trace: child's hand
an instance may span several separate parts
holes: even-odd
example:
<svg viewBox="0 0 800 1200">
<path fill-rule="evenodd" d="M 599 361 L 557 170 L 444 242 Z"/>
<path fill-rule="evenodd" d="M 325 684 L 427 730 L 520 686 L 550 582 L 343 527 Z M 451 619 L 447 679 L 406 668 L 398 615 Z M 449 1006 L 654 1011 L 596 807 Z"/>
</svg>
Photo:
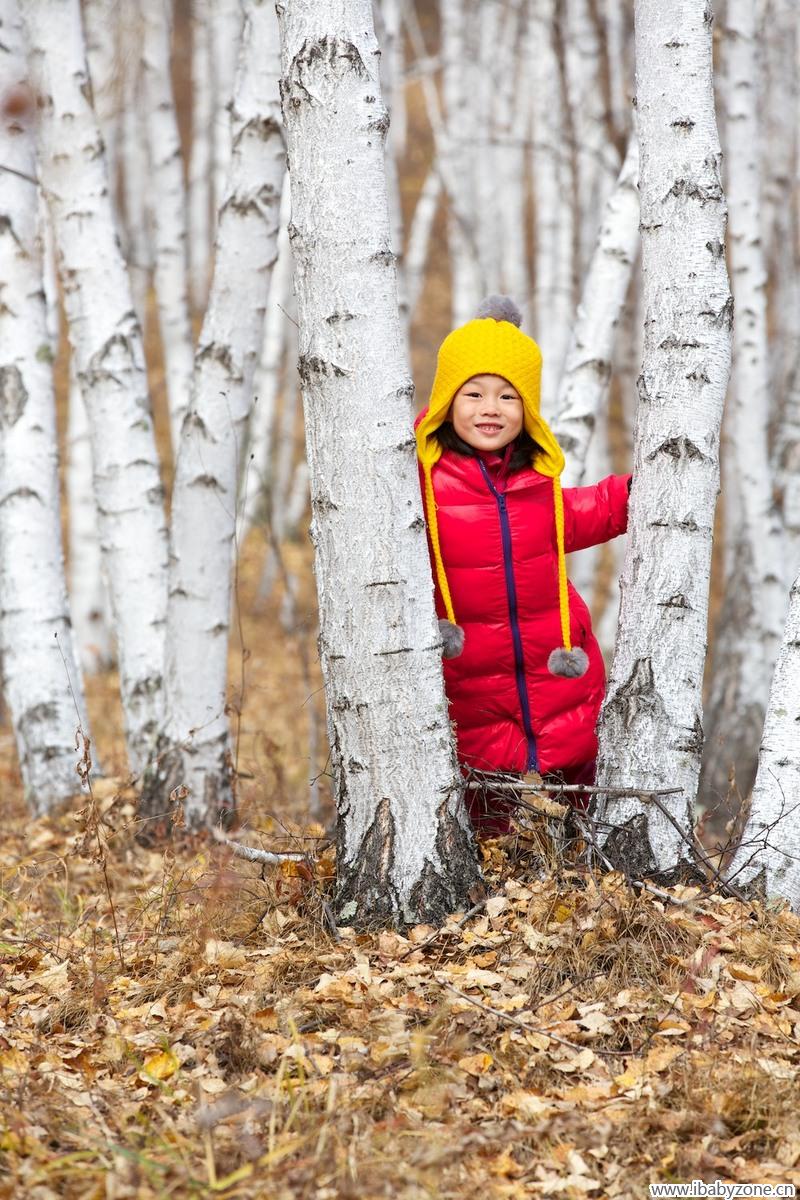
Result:
<svg viewBox="0 0 800 1200">
<path fill-rule="evenodd" d="M 462 653 L 465 639 L 464 631 L 461 627 L 446 619 L 440 619 L 438 623 L 443 645 L 442 654 L 445 659 L 458 657 Z"/>
</svg>

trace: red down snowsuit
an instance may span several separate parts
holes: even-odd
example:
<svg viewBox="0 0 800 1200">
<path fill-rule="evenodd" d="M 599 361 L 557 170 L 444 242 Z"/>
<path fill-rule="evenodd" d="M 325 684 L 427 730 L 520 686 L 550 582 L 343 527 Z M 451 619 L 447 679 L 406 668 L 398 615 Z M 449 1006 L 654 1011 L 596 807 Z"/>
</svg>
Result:
<svg viewBox="0 0 800 1200">
<path fill-rule="evenodd" d="M 550 653 L 560 642 L 558 572 L 552 480 L 529 467 L 509 475 L 499 491 L 493 486 L 502 457 L 490 453 L 471 458 L 446 449 L 432 471 L 441 551 L 456 618 L 466 635 L 462 655 L 443 661 L 445 686 L 456 731 L 459 761 L 482 771 L 560 771 L 592 762 L 598 749 L 595 728 L 606 685 L 604 665 L 587 606 L 570 583 L 569 587 L 570 629 L 574 645 L 584 648 L 590 662 L 586 674 L 572 679 L 551 674 L 546 664 Z M 602 543 L 626 531 L 629 475 L 611 475 L 594 486 L 563 489 L 565 549 L 567 553 Z M 441 593 L 435 582 L 437 616 L 447 616 Z"/>
</svg>

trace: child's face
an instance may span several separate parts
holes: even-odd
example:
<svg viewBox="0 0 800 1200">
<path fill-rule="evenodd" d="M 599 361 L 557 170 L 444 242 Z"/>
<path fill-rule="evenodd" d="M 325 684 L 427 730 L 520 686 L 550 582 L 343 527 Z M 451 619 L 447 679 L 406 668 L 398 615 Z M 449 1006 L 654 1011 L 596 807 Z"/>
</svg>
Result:
<svg viewBox="0 0 800 1200">
<path fill-rule="evenodd" d="M 523 428 L 523 403 L 518 391 L 505 379 L 497 375 L 487 374 L 472 377 L 455 393 L 448 415 L 458 436 L 475 450 L 499 451 L 516 438 Z"/>
</svg>

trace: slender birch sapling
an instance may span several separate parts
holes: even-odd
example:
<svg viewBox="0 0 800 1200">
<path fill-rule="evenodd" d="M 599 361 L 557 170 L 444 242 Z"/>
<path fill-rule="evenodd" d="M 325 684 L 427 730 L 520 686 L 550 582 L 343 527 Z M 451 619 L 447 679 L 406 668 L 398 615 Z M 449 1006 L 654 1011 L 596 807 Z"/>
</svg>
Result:
<svg viewBox="0 0 800 1200">
<path fill-rule="evenodd" d="M 21 0 L 30 46 L 30 79 L 39 97 L 39 174 L 53 224 L 64 303 L 80 389 L 89 415 L 99 529 L 118 645 L 121 695 L 131 769 L 138 772 L 147 762 L 156 733 L 162 726 L 162 682 L 166 601 L 166 535 L 163 492 L 153 431 L 141 330 L 135 314 L 130 285 L 114 223 L 103 145 L 90 102 L 91 94 L 78 0 Z"/>
<path fill-rule="evenodd" d="M 26 800 L 36 816 L 81 791 L 77 773 L 76 728 L 80 724 L 88 735 L 80 670 L 74 652 L 67 600 L 61 534 L 52 361 L 48 331 L 35 176 L 35 97 L 27 82 L 28 74 L 18 0 L 0 0 L 0 190 L 0 657 L 3 693 L 12 719 Z"/>
<path fill-rule="evenodd" d="M 247 0 L 241 55 L 231 112 L 232 144 L 225 195 L 218 219 L 214 272 L 206 314 L 196 349 L 190 411 L 182 426 L 173 492 L 166 660 L 167 719 L 157 759 L 145 779 L 139 812 L 146 818 L 163 812 L 169 795 L 180 783 L 189 789 L 183 810 L 189 826 L 213 825 L 233 807 L 232 760 L 226 705 L 228 648 L 231 602 L 231 569 L 236 523 L 239 467 L 252 400 L 253 379 L 262 340 L 270 276 L 277 254 L 278 219 L 285 160 L 278 91 L 279 50 L 276 15 L 271 0 Z"/>
</svg>

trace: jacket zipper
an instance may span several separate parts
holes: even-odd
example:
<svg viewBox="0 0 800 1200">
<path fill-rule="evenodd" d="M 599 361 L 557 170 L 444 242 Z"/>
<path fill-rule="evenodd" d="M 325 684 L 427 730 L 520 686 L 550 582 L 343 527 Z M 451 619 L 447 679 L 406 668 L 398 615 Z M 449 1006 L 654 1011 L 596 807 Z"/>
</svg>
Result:
<svg viewBox="0 0 800 1200">
<path fill-rule="evenodd" d="M 527 770 L 538 769 L 538 759 L 535 739 L 532 727 L 530 705 L 524 671 L 523 650 L 518 615 L 516 586 L 513 570 L 511 533 L 506 501 L 506 496 L 495 488 L 485 464 L 478 457 L 477 461 L 485 480 L 497 503 L 500 520 L 504 562 L 504 568 L 514 653 L 516 683 L 528 749 Z"/>
</svg>

